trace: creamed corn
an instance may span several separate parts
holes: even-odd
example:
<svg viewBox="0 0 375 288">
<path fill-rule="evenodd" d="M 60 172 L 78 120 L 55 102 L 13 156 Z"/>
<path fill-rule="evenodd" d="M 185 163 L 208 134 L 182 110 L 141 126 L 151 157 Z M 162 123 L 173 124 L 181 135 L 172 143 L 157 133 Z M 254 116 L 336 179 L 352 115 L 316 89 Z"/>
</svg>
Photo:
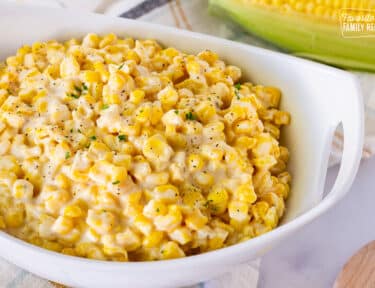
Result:
<svg viewBox="0 0 375 288">
<path fill-rule="evenodd" d="M 284 202 L 288 195 L 291 176 L 286 171 L 288 149 L 279 145 L 280 127 L 290 122 L 289 114 L 278 109 L 281 93 L 277 88 L 244 83 L 240 84 L 241 70 L 235 66 L 227 65 L 213 52 L 206 50 L 196 55 L 187 55 L 171 47 L 163 48 L 154 40 L 135 40 L 110 34 L 103 37 L 89 33 L 81 41 L 72 39 L 64 43 L 53 41 L 35 43 L 31 46 L 23 46 L 0 67 L 0 229 L 36 245 L 69 255 L 115 261 L 138 261 L 176 258 L 204 252 L 234 244 L 262 234 L 276 227 L 284 212 Z"/>
</svg>

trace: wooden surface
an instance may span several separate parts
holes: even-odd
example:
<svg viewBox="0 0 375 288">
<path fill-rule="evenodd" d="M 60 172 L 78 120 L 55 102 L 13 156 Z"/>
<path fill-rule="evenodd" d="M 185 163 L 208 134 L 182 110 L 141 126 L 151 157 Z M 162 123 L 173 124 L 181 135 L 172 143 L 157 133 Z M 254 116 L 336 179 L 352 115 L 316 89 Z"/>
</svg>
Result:
<svg viewBox="0 0 375 288">
<path fill-rule="evenodd" d="M 335 282 L 334 288 L 375 288 L 375 241 L 373 241 L 368 244 L 359 250 L 356 254 L 352 256 L 342 269 Z"/>
<path fill-rule="evenodd" d="M 55 282 L 49 281 L 55 288 L 68 288 L 68 287 L 61 284 L 59 284 Z"/>
</svg>

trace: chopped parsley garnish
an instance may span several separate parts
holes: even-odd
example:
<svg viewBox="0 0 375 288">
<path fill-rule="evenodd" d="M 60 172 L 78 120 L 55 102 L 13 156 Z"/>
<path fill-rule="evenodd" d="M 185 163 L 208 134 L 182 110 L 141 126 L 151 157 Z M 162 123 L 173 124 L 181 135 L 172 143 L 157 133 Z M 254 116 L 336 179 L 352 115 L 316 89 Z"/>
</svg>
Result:
<svg viewBox="0 0 375 288">
<path fill-rule="evenodd" d="M 238 83 L 234 85 L 235 89 L 235 92 L 234 90 L 237 99 L 239 100 L 240 98 L 239 89 L 241 88 L 241 84 Z"/>
<path fill-rule="evenodd" d="M 101 109 L 101 110 L 105 110 L 109 108 L 109 105 L 106 104 L 102 106 Z"/>
<path fill-rule="evenodd" d="M 196 120 L 196 118 L 194 114 L 190 111 L 191 112 L 186 113 L 185 116 L 187 120 Z"/>
<path fill-rule="evenodd" d="M 88 88 L 85 83 L 84 84 L 83 82 L 81 87 L 74 85 L 74 87 L 75 93 L 67 93 L 67 95 L 73 98 L 77 99 L 81 96 L 87 93 Z"/>
<path fill-rule="evenodd" d="M 118 68 L 118 70 L 121 70 L 123 67 L 125 63 L 122 63 Z"/>
<path fill-rule="evenodd" d="M 240 95 L 238 91 L 239 90 L 235 90 L 235 94 L 237 99 L 239 100 L 240 99 Z"/>
<path fill-rule="evenodd" d="M 67 96 L 77 99 L 80 97 L 80 96 L 73 93 L 67 93 Z"/>
<path fill-rule="evenodd" d="M 76 130 L 79 132 L 77 133 L 82 133 L 80 129 Z"/>
<path fill-rule="evenodd" d="M 70 152 L 66 152 L 65 155 L 65 159 L 69 159 L 71 155 L 70 156 Z"/>
<path fill-rule="evenodd" d="M 121 181 L 117 180 L 111 183 L 114 185 L 116 185 L 120 183 L 120 182 Z"/>
<path fill-rule="evenodd" d="M 74 86 L 74 89 L 79 93 L 83 92 L 82 91 L 82 89 L 80 87 L 76 86 Z"/>
<path fill-rule="evenodd" d="M 119 142 L 120 141 L 127 141 L 127 136 L 125 135 L 118 135 Z"/>
<path fill-rule="evenodd" d="M 73 129 L 74 128 L 70 129 L 70 133 L 73 133 Z"/>
<path fill-rule="evenodd" d="M 92 140 L 97 140 L 97 137 L 94 135 L 89 138 Z"/>
<path fill-rule="evenodd" d="M 178 110 L 174 110 L 174 113 L 177 114 L 180 112 Z"/>
</svg>

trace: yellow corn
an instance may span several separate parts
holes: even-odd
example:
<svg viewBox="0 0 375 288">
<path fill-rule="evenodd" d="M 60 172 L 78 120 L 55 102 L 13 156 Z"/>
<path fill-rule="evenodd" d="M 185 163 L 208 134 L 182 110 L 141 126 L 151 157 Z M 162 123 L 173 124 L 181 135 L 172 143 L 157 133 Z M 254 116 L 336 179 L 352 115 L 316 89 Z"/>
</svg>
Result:
<svg viewBox="0 0 375 288">
<path fill-rule="evenodd" d="M 248 184 L 244 184 L 240 186 L 235 190 L 234 195 L 239 201 L 246 203 L 251 204 L 255 202 L 257 198 L 257 196 L 254 189 L 252 184 L 250 183 Z"/>
<path fill-rule="evenodd" d="M 139 104 L 144 98 L 145 97 L 145 93 L 144 91 L 140 89 L 135 89 L 137 90 L 132 91 L 130 95 L 129 101 L 130 101 L 135 104 Z"/>
<path fill-rule="evenodd" d="M 164 232 L 160 231 L 152 231 L 151 233 L 144 237 L 142 244 L 144 247 L 149 248 L 155 247 L 159 245 L 163 239 L 164 237 Z"/>
<path fill-rule="evenodd" d="M 88 83 L 96 83 L 101 81 L 101 76 L 99 72 L 93 71 L 85 71 L 84 74 L 84 81 Z"/>
<path fill-rule="evenodd" d="M 69 205 L 64 208 L 64 216 L 74 218 L 81 217 L 83 214 L 83 212 L 80 206 L 76 205 Z"/>
<path fill-rule="evenodd" d="M 190 230 L 185 227 L 181 227 L 177 228 L 169 233 L 170 238 L 178 243 L 182 245 L 184 245 L 191 241 L 192 239 L 192 235 L 190 231 Z"/>
<path fill-rule="evenodd" d="M 101 40 L 99 43 L 99 48 L 103 48 L 108 45 L 113 44 L 117 41 L 117 37 L 114 33 L 110 33 L 110 34 L 105 35 Z"/>
<path fill-rule="evenodd" d="M 39 246 L 69 255 L 112 261 L 171 259 L 228 246 L 251 238 L 275 228 L 285 209 L 285 200 L 290 192 L 291 176 L 286 170 L 289 154 L 288 149 L 277 142 L 282 125 L 290 124 L 290 114 L 277 109 L 282 93 L 276 88 L 238 82 L 241 76 L 241 70 L 220 60 L 215 52 L 206 50 L 196 55 L 187 55 L 174 48 L 163 49 L 153 40 L 120 39 L 113 33 L 101 37 L 91 33 L 80 40 L 73 39 L 63 44 L 56 41 L 40 42 L 20 48 L 15 56 L 10 56 L 0 70 L 0 200 L 0 228 Z M 36 125 L 31 125 L 36 117 L 47 118 Z"/>
<path fill-rule="evenodd" d="M 188 166 L 191 171 L 195 171 L 200 170 L 202 169 L 204 165 L 204 161 L 202 157 L 200 155 L 196 154 L 190 154 L 188 157 L 187 162 Z"/>
<path fill-rule="evenodd" d="M 80 66 L 76 59 L 72 56 L 69 56 L 64 59 L 60 65 L 60 74 L 62 78 L 72 77 L 78 75 L 80 70 Z"/>
<path fill-rule="evenodd" d="M 228 193 L 224 188 L 218 187 L 214 187 L 209 193 L 207 197 L 207 205 L 213 215 L 218 215 L 222 213 L 226 210 L 229 198 Z"/>
<path fill-rule="evenodd" d="M 185 256 L 185 254 L 181 248 L 174 242 L 173 241 L 169 241 L 161 246 L 160 251 L 161 256 L 159 257 L 162 259 L 168 259 L 179 258 Z"/>
<path fill-rule="evenodd" d="M 167 87 L 165 88 L 159 92 L 157 96 L 160 101 L 162 105 L 164 110 L 167 111 L 170 109 L 177 103 L 178 99 L 178 94 L 176 90 L 170 87 Z"/>
</svg>

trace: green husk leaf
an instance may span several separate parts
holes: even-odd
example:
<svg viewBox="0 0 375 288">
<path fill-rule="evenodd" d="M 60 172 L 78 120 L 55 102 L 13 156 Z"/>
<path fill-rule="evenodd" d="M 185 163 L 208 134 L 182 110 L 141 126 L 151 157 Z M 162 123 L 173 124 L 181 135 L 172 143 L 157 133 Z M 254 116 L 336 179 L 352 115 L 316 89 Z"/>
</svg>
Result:
<svg viewBox="0 0 375 288">
<path fill-rule="evenodd" d="M 273 8 L 265 8 L 246 2 L 239 0 L 210 0 L 210 10 L 212 13 L 224 16 L 239 24 L 247 31 L 296 55 L 325 63 L 347 69 L 371 71 L 375 72 L 375 37 L 361 38 L 344 38 L 341 33 L 340 24 L 325 20 L 319 19 L 313 16 L 290 12 L 286 13 Z"/>
</svg>

